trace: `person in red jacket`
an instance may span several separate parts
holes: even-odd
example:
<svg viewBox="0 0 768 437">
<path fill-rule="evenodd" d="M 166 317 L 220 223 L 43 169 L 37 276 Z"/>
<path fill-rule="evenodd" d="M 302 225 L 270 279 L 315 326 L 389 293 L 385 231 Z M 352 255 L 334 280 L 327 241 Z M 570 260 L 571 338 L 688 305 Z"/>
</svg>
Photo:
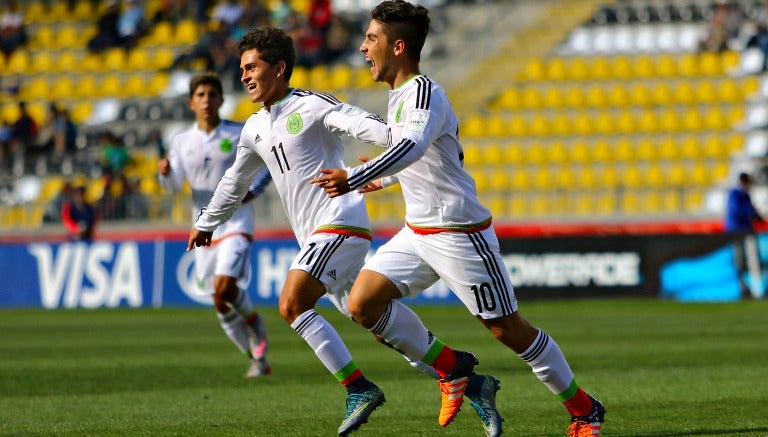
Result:
<svg viewBox="0 0 768 437">
<path fill-rule="evenodd" d="M 86 200 L 85 195 L 86 190 L 84 186 L 79 186 L 72 192 L 72 197 L 64 201 L 61 212 L 62 216 L 62 220 L 68 232 L 70 239 L 76 241 L 92 241 L 94 234 L 95 226 L 97 219 L 96 211 L 95 207 Z"/>
</svg>

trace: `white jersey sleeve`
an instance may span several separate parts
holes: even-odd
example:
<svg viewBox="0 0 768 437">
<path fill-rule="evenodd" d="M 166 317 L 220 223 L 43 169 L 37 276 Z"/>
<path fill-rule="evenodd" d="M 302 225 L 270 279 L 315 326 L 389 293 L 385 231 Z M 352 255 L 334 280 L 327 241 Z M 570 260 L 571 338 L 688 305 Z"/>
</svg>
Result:
<svg viewBox="0 0 768 437">
<path fill-rule="evenodd" d="M 167 157 L 169 162 L 170 169 L 170 173 L 167 175 L 158 174 L 158 179 L 161 186 L 165 191 L 171 194 L 177 193 L 181 188 L 186 177 L 180 156 L 179 143 L 179 136 L 175 135 L 172 140 Z"/>
<path fill-rule="evenodd" d="M 367 143 L 384 147 L 387 145 L 387 129 L 385 121 L 379 116 L 375 114 L 369 113 L 358 107 L 345 103 L 341 103 L 326 114 L 324 118 L 324 124 L 332 133 L 341 134 L 343 133 Z"/>
</svg>

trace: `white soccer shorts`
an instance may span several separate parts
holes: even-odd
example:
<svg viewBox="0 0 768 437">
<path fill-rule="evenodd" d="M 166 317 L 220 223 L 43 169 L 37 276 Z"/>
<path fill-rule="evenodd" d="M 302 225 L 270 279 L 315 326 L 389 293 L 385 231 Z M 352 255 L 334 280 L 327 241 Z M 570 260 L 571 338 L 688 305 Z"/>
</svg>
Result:
<svg viewBox="0 0 768 437">
<path fill-rule="evenodd" d="M 473 315 L 486 319 L 491 319 L 511 314 L 517 310 L 517 302 L 507 269 L 500 254 L 499 243 L 492 226 L 484 230 L 472 233 L 444 232 L 426 235 L 418 235 L 410 228 L 404 227 L 389 241 L 377 249 L 376 253 L 366 262 L 363 269 L 375 271 L 388 277 L 398 288 L 405 297 L 414 297 L 441 279 L 456 296 L 460 299 Z"/>
<path fill-rule="evenodd" d="M 213 276 L 225 276 L 237 278 L 239 288 L 245 288 L 250 281 L 251 270 L 250 265 L 250 257 L 251 241 L 245 236 L 241 234 L 232 234 L 215 241 L 212 246 L 195 248 L 195 272 L 197 289 L 202 293 L 213 294 Z"/>
<path fill-rule="evenodd" d="M 347 299 L 356 278 L 364 263 L 370 247 L 370 241 L 363 238 L 345 235 L 328 233 L 318 233 L 310 236 L 294 260 L 290 268 L 305 271 L 313 277 L 321 281 L 326 286 L 326 296 L 343 315 L 350 316 L 347 306 Z"/>
</svg>

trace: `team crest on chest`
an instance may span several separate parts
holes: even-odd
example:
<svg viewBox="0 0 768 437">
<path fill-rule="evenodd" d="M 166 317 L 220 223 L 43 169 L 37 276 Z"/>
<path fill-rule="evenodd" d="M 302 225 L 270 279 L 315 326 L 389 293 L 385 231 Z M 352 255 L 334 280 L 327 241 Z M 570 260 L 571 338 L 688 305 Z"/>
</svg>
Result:
<svg viewBox="0 0 768 437">
<path fill-rule="evenodd" d="M 303 121 L 299 113 L 292 113 L 288 118 L 286 125 L 287 132 L 291 134 L 297 134 L 302 130 L 303 126 Z"/>
<path fill-rule="evenodd" d="M 220 150 L 225 153 L 227 153 L 231 151 L 233 147 L 233 144 L 230 138 L 225 138 L 223 139 L 222 139 L 219 146 L 220 146 Z"/>
</svg>

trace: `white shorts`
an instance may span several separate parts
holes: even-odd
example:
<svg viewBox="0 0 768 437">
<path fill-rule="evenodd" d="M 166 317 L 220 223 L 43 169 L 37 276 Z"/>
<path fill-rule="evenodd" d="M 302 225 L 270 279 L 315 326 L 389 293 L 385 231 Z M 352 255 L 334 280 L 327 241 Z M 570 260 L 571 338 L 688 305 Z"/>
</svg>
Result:
<svg viewBox="0 0 768 437">
<path fill-rule="evenodd" d="M 305 271 L 325 285 L 327 296 L 340 312 L 350 318 L 347 306 L 347 299 L 352 286 L 364 263 L 370 247 L 370 241 L 363 238 L 346 235 L 327 233 L 318 233 L 310 236 L 295 258 L 290 268 L 292 270 L 296 269 Z"/>
<path fill-rule="evenodd" d="M 250 265 L 250 256 L 251 240 L 242 234 L 233 234 L 216 241 L 212 246 L 195 248 L 195 271 L 197 288 L 203 293 L 213 294 L 213 276 L 226 276 L 236 278 L 238 286 L 244 289 L 250 281 L 251 270 Z"/>
<path fill-rule="evenodd" d="M 441 279 L 464 304 L 473 315 L 486 319 L 497 318 L 517 311 L 517 303 L 509 273 L 501 257 L 498 241 L 492 226 L 484 230 L 470 233 L 454 232 L 444 232 L 426 235 L 418 235 L 410 228 L 404 227 L 389 241 L 377 249 L 376 253 L 367 261 L 363 268 L 377 272 L 386 276 L 394 283 L 405 297 L 414 297 Z"/>
</svg>

